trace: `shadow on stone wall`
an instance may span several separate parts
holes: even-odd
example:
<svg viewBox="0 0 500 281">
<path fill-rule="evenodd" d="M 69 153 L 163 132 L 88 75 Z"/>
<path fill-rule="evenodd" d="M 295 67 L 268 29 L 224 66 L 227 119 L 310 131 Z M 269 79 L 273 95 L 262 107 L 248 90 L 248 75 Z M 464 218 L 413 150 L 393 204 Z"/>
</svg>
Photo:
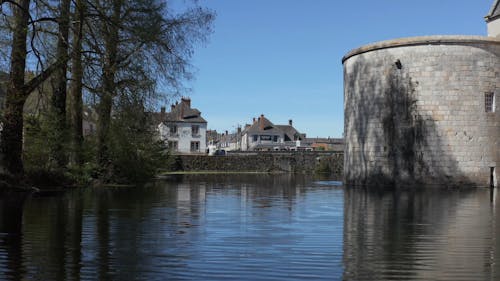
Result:
<svg viewBox="0 0 500 281">
<path fill-rule="evenodd" d="M 346 131 L 346 149 L 357 142 L 359 146 L 359 152 L 346 153 L 345 181 L 349 185 L 385 185 L 389 186 L 424 185 L 428 184 L 450 186 L 472 184 L 459 170 L 456 161 L 447 151 L 435 122 L 431 117 L 423 116 L 418 112 L 416 95 L 419 82 L 411 77 L 403 62 L 394 57 L 387 57 L 382 61 L 365 61 L 362 56 L 358 56 L 353 66 L 352 75 L 345 77 L 345 84 L 348 90 L 345 112 L 345 122 L 351 122 L 351 129 Z M 383 68 L 373 63 L 384 63 Z M 353 97 L 358 98 L 357 102 L 351 102 Z M 375 75 L 375 69 L 381 71 Z"/>
</svg>

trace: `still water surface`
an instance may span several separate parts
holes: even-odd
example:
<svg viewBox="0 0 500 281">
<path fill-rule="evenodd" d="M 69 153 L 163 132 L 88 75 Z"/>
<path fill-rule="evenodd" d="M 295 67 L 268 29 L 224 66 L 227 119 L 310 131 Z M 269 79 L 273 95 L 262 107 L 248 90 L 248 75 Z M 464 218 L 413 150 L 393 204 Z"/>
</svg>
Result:
<svg viewBox="0 0 500 281">
<path fill-rule="evenodd" d="M 259 175 L 215 176 L 192 176 L 156 182 L 146 187 L 71 190 L 65 193 L 23 198 L 19 196 L 0 197 L 0 280 L 304 280 L 500 280 L 500 196 L 487 189 L 388 191 L 345 188 L 332 181 L 286 175 L 273 176 Z"/>
</svg>

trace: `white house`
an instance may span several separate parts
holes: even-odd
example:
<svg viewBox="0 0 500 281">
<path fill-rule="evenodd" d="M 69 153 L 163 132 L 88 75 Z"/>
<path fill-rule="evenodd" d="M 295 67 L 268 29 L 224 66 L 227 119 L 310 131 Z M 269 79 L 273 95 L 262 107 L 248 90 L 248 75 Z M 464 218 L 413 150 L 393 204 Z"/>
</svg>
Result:
<svg viewBox="0 0 500 281">
<path fill-rule="evenodd" d="M 253 125 L 247 125 L 241 133 L 241 150 L 246 151 L 258 151 L 281 150 L 296 150 L 300 145 L 300 141 L 306 136 L 299 133 L 292 125 L 292 120 L 289 120 L 289 125 L 275 125 L 262 115 L 258 118 L 253 120 Z"/>
<path fill-rule="evenodd" d="M 487 22 L 488 36 L 500 38 L 500 0 L 496 0 L 490 10 L 488 14 L 485 18 L 486 22 Z"/>
<path fill-rule="evenodd" d="M 191 154 L 206 153 L 206 141 L 207 121 L 201 117 L 201 112 L 195 108 L 191 108 L 191 100 L 188 98 L 182 98 L 180 103 L 171 106 L 171 112 L 165 112 L 165 108 L 162 108 L 160 115 L 160 119 L 161 121 L 158 127 L 160 138 L 166 142 L 169 149 L 175 152 L 182 153 Z"/>
</svg>

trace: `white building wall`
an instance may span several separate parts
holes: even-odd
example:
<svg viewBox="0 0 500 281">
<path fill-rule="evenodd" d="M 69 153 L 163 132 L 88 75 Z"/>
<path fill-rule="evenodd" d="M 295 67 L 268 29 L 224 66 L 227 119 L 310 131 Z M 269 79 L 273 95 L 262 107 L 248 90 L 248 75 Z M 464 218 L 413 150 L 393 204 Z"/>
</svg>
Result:
<svg viewBox="0 0 500 281">
<path fill-rule="evenodd" d="M 187 123 L 181 122 L 176 124 L 177 126 L 177 133 L 171 134 L 169 125 L 161 124 L 159 125 L 158 129 L 162 140 L 166 142 L 171 141 L 177 141 L 177 152 L 182 153 L 206 153 L 207 146 L 206 145 L 206 137 L 207 123 Z M 195 141 L 199 142 L 199 150 L 195 152 L 191 152 L 191 142 Z M 192 132 L 192 128 L 193 124 L 199 126 L 199 131 L 195 136 Z"/>
<path fill-rule="evenodd" d="M 282 135 L 266 134 L 264 133 L 260 134 L 257 133 L 253 134 L 244 134 L 242 138 L 241 146 L 241 150 L 245 151 L 248 150 L 253 150 L 256 146 L 260 144 L 267 145 L 279 144 L 284 142 L 284 136 Z M 261 140 L 261 135 L 271 136 L 271 140 Z M 257 141 L 254 141 L 254 134 L 258 135 Z M 276 142 L 273 140 L 275 135 L 279 138 Z"/>
<path fill-rule="evenodd" d="M 488 32 L 488 36 L 493 37 L 500 38 L 500 18 L 499 18 L 488 23 L 487 26 Z"/>
<path fill-rule="evenodd" d="M 248 142 L 248 134 L 244 134 L 242 137 L 242 145 L 241 150 L 243 151 L 247 151 L 249 149 Z"/>
</svg>

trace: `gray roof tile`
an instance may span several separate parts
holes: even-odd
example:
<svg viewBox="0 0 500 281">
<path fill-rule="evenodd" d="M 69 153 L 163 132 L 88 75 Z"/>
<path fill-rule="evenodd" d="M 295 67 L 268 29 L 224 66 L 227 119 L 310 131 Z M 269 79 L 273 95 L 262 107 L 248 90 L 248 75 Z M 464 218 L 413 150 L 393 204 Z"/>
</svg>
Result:
<svg viewBox="0 0 500 281">
<path fill-rule="evenodd" d="M 492 6 L 488 14 L 487 13 L 486 19 L 487 21 L 492 20 L 500 16 L 500 0 L 495 0 L 495 1 Z"/>
<path fill-rule="evenodd" d="M 155 113 L 154 117 L 158 122 L 171 123 L 177 123 L 181 122 L 192 123 L 207 123 L 207 121 L 201 116 L 201 112 L 197 109 L 191 108 L 190 104 L 190 100 L 182 99 L 180 103 L 173 105 L 170 112 L 161 113 Z"/>
</svg>

